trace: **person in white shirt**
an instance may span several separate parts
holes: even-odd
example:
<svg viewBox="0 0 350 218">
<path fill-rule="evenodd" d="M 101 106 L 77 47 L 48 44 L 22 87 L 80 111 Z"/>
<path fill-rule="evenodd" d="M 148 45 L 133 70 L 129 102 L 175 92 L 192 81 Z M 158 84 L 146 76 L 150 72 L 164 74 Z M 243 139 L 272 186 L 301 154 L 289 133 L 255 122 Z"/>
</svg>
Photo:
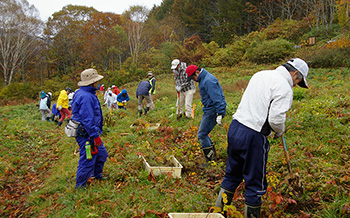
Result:
<svg viewBox="0 0 350 218">
<path fill-rule="evenodd" d="M 110 110 L 116 108 L 117 108 L 117 96 L 118 95 L 114 94 L 110 89 L 107 94 L 105 103 L 103 104 L 106 104 L 108 109 Z"/>
<path fill-rule="evenodd" d="M 270 146 L 267 137 L 275 131 L 275 138 L 281 137 L 285 130 L 286 112 L 291 108 L 293 97 L 293 92 L 292 88 L 298 85 L 304 88 L 309 88 L 306 79 L 308 74 L 309 68 L 306 62 L 299 58 L 295 58 L 280 66 L 274 70 L 266 70 L 258 72 L 252 76 L 246 89 L 236 112 L 233 117 L 227 136 L 228 142 L 227 150 L 228 156 L 225 175 L 215 205 L 216 207 L 223 208 L 224 204 L 229 205 L 236 189 L 244 178 L 245 184 L 245 217 L 260 217 L 261 203 L 261 196 L 265 194 L 267 189 L 266 172 L 266 165 Z M 223 200 L 223 192 L 227 197 L 227 202 Z"/>
</svg>

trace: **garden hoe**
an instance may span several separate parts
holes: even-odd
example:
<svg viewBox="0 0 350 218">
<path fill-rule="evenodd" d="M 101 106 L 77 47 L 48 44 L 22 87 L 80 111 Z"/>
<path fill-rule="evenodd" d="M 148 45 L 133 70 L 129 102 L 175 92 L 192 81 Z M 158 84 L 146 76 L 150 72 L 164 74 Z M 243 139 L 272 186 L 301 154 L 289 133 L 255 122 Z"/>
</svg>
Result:
<svg viewBox="0 0 350 218">
<path fill-rule="evenodd" d="M 292 193 L 298 197 L 302 196 L 303 192 L 303 186 L 298 173 L 293 173 L 291 165 L 290 158 L 286 143 L 284 136 L 281 137 L 284 149 L 284 153 L 287 163 L 288 168 L 288 172 L 289 172 L 285 179 L 286 180 L 290 190 L 292 191 Z"/>
<path fill-rule="evenodd" d="M 176 93 L 178 94 L 177 98 L 178 96 L 177 101 L 177 120 L 181 119 L 180 118 L 180 114 L 181 116 L 180 111 L 180 92 Z"/>
</svg>

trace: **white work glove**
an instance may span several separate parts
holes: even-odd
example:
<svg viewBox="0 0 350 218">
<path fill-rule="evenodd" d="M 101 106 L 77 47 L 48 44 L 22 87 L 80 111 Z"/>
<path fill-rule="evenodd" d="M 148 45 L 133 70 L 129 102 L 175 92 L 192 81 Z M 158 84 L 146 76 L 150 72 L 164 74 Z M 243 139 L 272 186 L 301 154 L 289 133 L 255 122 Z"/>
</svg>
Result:
<svg viewBox="0 0 350 218">
<path fill-rule="evenodd" d="M 218 115 L 216 118 L 216 121 L 218 125 L 222 126 L 222 115 Z"/>
<path fill-rule="evenodd" d="M 126 103 L 126 100 L 123 100 L 122 103 Z"/>
<path fill-rule="evenodd" d="M 62 105 L 59 105 L 58 109 L 59 111 L 62 110 Z"/>
<path fill-rule="evenodd" d="M 283 132 L 279 133 L 275 133 L 274 135 L 274 139 L 277 139 L 283 136 Z"/>
<path fill-rule="evenodd" d="M 177 92 L 180 92 L 181 90 L 181 86 L 177 86 L 175 87 Z"/>
</svg>

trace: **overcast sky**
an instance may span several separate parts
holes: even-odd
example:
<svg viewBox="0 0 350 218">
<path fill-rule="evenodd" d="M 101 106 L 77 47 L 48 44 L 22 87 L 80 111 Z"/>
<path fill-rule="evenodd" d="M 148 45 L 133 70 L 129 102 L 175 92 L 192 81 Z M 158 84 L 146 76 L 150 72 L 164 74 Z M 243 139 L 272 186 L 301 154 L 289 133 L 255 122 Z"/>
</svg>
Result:
<svg viewBox="0 0 350 218">
<path fill-rule="evenodd" d="M 75 5 L 85 6 L 92 7 L 99 11 L 104 12 L 112 12 L 118 14 L 122 14 L 126 10 L 128 10 L 130 6 L 139 5 L 144 6 L 150 9 L 155 5 L 158 6 L 161 4 L 162 0 L 26 0 L 31 4 L 32 4 L 39 10 L 40 14 L 42 20 L 45 21 L 54 13 L 59 11 L 65 6 L 70 4 Z"/>
</svg>

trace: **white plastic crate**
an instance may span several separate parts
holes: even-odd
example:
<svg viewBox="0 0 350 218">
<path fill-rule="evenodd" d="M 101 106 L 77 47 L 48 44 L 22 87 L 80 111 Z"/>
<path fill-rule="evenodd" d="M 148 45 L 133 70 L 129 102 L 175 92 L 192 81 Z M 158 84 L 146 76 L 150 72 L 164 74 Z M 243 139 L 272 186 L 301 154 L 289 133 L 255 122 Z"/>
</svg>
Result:
<svg viewBox="0 0 350 218">
<path fill-rule="evenodd" d="M 151 130 L 149 131 L 153 130 L 157 130 L 159 128 L 160 124 L 161 123 L 149 123 L 145 124 L 146 129 Z M 138 126 L 133 124 L 132 124 L 131 123 L 130 128 L 134 128 Z"/>
<path fill-rule="evenodd" d="M 171 218 L 224 218 L 224 216 L 222 214 L 218 213 L 170 213 L 167 215 Z"/>
<path fill-rule="evenodd" d="M 164 173 L 170 173 L 173 177 L 177 178 L 181 178 L 181 172 L 183 167 L 179 162 L 174 156 L 170 156 L 170 160 L 174 166 L 171 167 L 167 166 L 150 166 L 150 165 L 144 157 L 142 155 L 144 166 L 145 166 L 145 170 L 149 172 L 152 170 L 153 174 L 156 176 L 160 175 Z"/>
</svg>

